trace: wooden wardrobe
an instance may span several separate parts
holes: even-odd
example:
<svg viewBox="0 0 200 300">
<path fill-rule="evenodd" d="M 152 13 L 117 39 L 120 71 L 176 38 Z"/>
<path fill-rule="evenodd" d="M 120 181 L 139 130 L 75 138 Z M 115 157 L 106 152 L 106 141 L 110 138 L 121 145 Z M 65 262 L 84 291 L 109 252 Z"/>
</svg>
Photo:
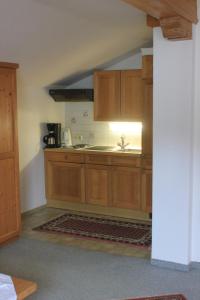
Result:
<svg viewBox="0 0 200 300">
<path fill-rule="evenodd" d="M 18 236 L 20 231 L 20 216 L 19 193 L 19 169 L 17 129 L 17 108 L 16 85 L 16 70 L 19 66 L 16 64 L 0 62 L 0 244 L 5 242 Z"/>
</svg>

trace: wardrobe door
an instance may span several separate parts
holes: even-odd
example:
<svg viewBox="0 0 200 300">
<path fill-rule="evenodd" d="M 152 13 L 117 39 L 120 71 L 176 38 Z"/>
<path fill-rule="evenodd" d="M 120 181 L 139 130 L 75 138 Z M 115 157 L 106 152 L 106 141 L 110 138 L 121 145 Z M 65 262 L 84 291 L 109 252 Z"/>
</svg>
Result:
<svg viewBox="0 0 200 300">
<path fill-rule="evenodd" d="M 0 244 L 19 235 L 20 227 L 20 219 L 19 196 L 19 178 L 18 155 L 17 130 L 16 109 L 16 69 L 17 65 L 13 64 L 0 63 Z"/>
</svg>

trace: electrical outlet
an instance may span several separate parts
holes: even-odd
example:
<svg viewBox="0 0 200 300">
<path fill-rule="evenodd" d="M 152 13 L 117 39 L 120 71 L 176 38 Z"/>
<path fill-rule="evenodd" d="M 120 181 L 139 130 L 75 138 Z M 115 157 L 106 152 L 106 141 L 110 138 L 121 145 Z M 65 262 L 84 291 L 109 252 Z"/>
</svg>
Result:
<svg viewBox="0 0 200 300">
<path fill-rule="evenodd" d="M 71 118 L 71 123 L 74 124 L 76 124 L 76 118 L 74 117 Z"/>
<path fill-rule="evenodd" d="M 86 110 L 83 114 L 83 117 L 86 118 L 89 116 L 88 110 L 87 112 Z"/>
</svg>

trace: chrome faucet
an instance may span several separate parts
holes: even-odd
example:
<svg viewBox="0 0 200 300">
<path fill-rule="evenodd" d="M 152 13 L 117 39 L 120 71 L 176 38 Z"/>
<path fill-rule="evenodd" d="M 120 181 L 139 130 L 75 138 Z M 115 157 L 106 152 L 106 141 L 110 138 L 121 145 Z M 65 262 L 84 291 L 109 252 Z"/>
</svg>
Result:
<svg viewBox="0 0 200 300">
<path fill-rule="evenodd" d="M 125 143 L 125 136 L 122 135 L 120 138 L 121 140 L 122 141 L 116 144 L 121 148 L 121 151 L 125 151 L 125 149 L 129 144 L 130 143 Z"/>
</svg>

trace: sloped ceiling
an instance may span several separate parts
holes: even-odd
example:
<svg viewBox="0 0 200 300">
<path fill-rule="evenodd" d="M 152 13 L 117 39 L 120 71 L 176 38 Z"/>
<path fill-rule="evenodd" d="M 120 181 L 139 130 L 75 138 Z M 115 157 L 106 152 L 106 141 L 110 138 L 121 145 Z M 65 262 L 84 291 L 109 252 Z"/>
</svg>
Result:
<svg viewBox="0 0 200 300">
<path fill-rule="evenodd" d="M 0 61 L 6 61 L 17 62 L 20 64 L 21 76 L 28 84 L 38 84 L 42 86 L 47 86 L 77 73 L 84 72 L 115 58 L 125 53 L 143 46 L 151 40 L 152 36 L 151 30 L 146 25 L 145 15 L 139 11 L 119 0 L 0 0 Z"/>
</svg>

